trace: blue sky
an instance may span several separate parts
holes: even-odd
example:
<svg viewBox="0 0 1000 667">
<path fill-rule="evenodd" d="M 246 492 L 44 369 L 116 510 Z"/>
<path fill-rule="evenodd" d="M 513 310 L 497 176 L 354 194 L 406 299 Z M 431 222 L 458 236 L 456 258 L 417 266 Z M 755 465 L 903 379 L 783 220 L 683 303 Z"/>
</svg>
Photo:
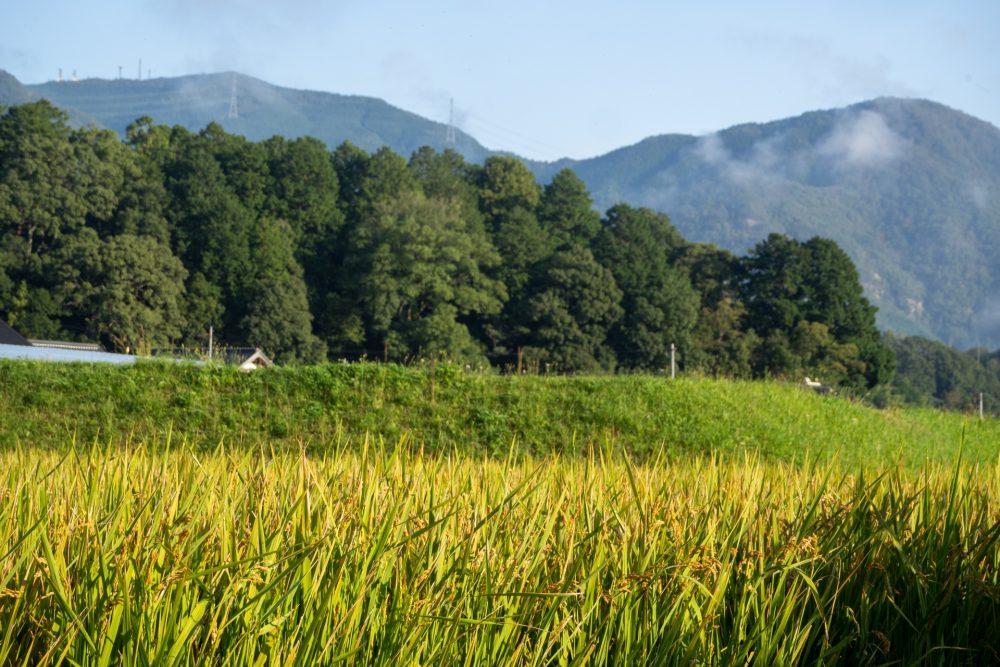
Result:
<svg viewBox="0 0 1000 667">
<path fill-rule="evenodd" d="M 535 1 L 473 2 L 379 0 L 326 2 L 318 0 L 92 0 L 78 3 L 49 0 L 9 0 L 0 7 L 0 66 L 28 84 L 55 79 L 61 67 L 65 76 L 116 78 L 121 65 L 125 77 L 137 77 L 140 57 L 144 78 L 234 70 L 283 86 L 374 96 L 431 119 L 447 122 L 450 98 L 454 98 L 456 123 L 487 146 L 541 159 L 593 156 L 653 135 L 674 132 L 704 134 L 742 122 L 772 120 L 886 95 L 930 98 L 1000 126 L 1000 3 L 993 0 L 788 2 Z"/>
</svg>

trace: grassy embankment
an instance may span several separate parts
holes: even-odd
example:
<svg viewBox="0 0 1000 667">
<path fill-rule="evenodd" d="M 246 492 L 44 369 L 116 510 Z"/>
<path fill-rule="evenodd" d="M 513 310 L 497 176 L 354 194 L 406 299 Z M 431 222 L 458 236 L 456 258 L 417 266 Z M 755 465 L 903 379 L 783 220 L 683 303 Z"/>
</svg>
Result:
<svg viewBox="0 0 1000 667">
<path fill-rule="evenodd" d="M 303 444 L 309 453 L 356 447 L 369 435 L 393 446 L 402 441 L 417 450 L 505 456 L 512 447 L 521 454 L 575 454 L 597 449 L 629 453 L 639 462 L 662 450 L 668 456 L 756 451 L 767 459 L 800 460 L 805 456 L 837 460 L 849 467 L 901 462 L 909 466 L 956 460 L 961 447 L 963 461 L 995 463 L 1000 449 L 1000 422 L 928 410 L 875 410 L 845 400 L 814 395 L 796 387 L 776 384 L 636 376 L 602 377 L 517 377 L 467 373 L 445 366 L 430 370 L 370 364 L 277 369 L 246 374 L 229 368 L 147 363 L 124 367 L 0 362 L 0 447 L 28 446 L 61 449 L 74 439 L 84 449 L 94 442 L 141 442 L 153 448 L 189 446 L 204 451 L 220 445 L 297 450 Z"/>
</svg>

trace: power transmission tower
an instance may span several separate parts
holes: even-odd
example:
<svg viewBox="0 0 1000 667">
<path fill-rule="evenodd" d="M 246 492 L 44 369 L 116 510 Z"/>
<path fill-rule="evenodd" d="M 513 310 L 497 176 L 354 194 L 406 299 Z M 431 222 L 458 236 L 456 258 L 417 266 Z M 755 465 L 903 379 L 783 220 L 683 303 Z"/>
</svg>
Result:
<svg viewBox="0 0 1000 667">
<path fill-rule="evenodd" d="M 454 123 L 454 103 L 453 98 L 450 99 L 449 120 L 446 135 L 446 143 L 453 145 L 456 143 L 456 135 Z"/>
<path fill-rule="evenodd" d="M 237 82 L 234 76 L 232 80 L 230 101 L 229 108 L 227 115 L 227 118 L 234 119 L 239 119 Z"/>
</svg>

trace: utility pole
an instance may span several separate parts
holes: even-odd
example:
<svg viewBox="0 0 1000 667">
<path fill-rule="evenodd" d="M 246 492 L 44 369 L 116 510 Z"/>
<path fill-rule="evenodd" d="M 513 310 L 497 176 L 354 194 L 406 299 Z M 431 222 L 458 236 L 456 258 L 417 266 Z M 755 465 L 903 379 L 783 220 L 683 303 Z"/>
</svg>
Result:
<svg viewBox="0 0 1000 667">
<path fill-rule="evenodd" d="M 984 417 L 983 392 L 979 392 L 979 416 L 982 421 Z"/>
<path fill-rule="evenodd" d="M 452 97 L 450 100 L 449 119 L 446 137 L 446 143 L 452 145 L 456 144 L 456 134 L 454 124 L 454 101 Z"/>
<path fill-rule="evenodd" d="M 213 339 L 214 327 L 210 326 L 209 332 L 208 351 L 208 360 L 211 362 L 213 354 Z"/>
<path fill-rule="evenodd" d="M 670 349 L 671 355 L 671 378 L 675 379 L 676 375 L 676 371 L 675 356 L 676 347 L 674 343 L 671 343 Z"/>
<path fill-rule="evenodd" d="M 239 118 L 237 81 L 234 75 L 231 84 L 231 92 L 229 108 L 226 118 L 235 119 Z"/>
</svg>

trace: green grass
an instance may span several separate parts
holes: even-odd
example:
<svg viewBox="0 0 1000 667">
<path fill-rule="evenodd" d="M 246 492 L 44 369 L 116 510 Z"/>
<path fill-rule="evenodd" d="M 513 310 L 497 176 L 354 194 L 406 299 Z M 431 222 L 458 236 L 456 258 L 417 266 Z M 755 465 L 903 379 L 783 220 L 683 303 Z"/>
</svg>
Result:
<svg viewBox="0 0 1000 667">
<path fill-rule="evenodd" d="M 522 455 L 578 454 L 597 449 L 629 453 L 639 461 L 661 452 L 678 457 L 711 452 L 732 453 L 751 451 L 775 460 L 836 459 L 847 465 L 950 463 L 961 457 L 965 461 L 995 463 L 1000 452 L 1000 422 L 927 410 L 901 409 L 881 411 L 835 397 L 819 396 L 785 384 L 697 379 L 670 380 L 653 376 L 549 377 L 467 373 L 448 365 L 429 370 L 377 364 L 329 365 L 242 373 L 230 368 L 152 363 L 123 366 L 2 362 L 0 370 L 0 447 L 28 446 L 61 449 L 74 437 L 77 443 L 142 441 L 152 448 L 185 445 L 205 450 L 222 443 L 235 446 L 299 449 L 319 453 L 341 445 L 357 446 L 367 435 L 393 443 L 403 440 L 416 450 L 504 456 L 513 448 Z"/>
</svg>

